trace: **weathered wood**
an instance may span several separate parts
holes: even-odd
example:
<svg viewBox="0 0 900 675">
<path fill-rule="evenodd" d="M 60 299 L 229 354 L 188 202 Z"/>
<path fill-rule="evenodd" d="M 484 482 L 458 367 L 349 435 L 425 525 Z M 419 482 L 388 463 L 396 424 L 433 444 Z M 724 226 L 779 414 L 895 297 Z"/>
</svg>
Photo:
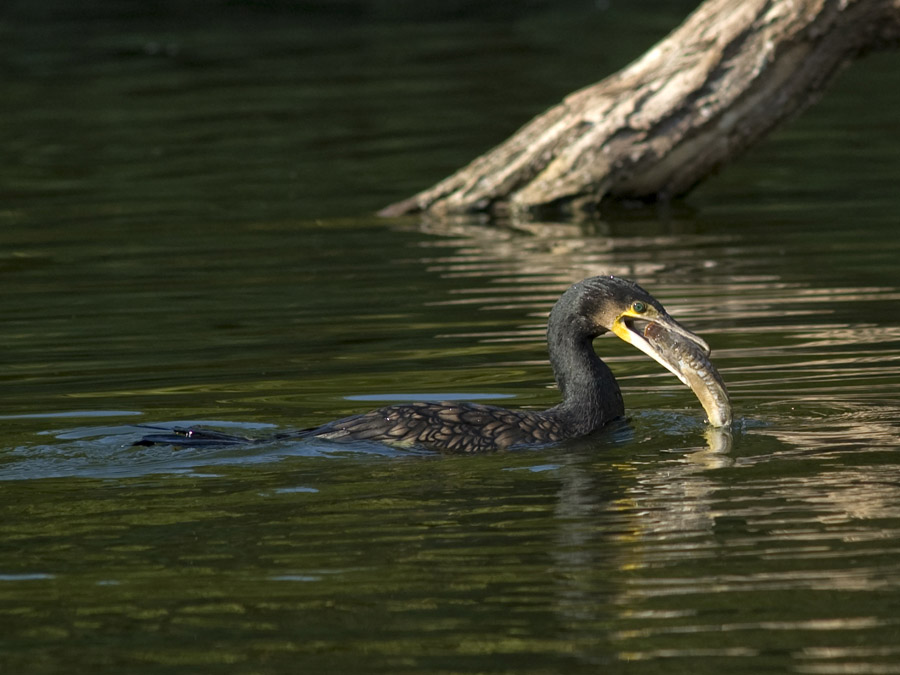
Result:
<svg viewBox="0 0 900 675">
<path fill-rule="evenodd" d="M 383 210 L 383 216 L 426 211 L 438 216 L 477 212 L 510 213 L 526 217 L 549 210 L 580 213 L 596 209 L 603 199 L 662 200 L 682 195 L 727 161 L 735 157 L 777 125 L 812 102 L 843 65 L 868 50 L 895 44 L 900 36 L 900 0 L 706 0 L 683 24 L 634 63 L 599 83 L 576 92 L 523 127 L 508 140 L 429 189 Z"/>
</svg>

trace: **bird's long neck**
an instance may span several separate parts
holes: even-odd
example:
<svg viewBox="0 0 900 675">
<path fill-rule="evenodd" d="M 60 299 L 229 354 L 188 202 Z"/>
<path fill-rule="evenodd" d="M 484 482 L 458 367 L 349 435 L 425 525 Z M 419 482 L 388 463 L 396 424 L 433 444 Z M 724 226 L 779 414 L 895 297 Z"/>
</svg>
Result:
<svg viewBox="0 0 900 675">
<path fill-rule="evenodd" d="M 562 395 L 562 402 L 547 412 L 558 419 L 572 436 L 583 435 L 594 431 L 617 417 L 624 415 L 624 407 L 619 387 L 610 369 L 597 355 L 592 346 L 594 336 L 577 329 L 577 319 L 552 322 L 548 331 L 548 342 L 551 363 Z"/>
</svg>

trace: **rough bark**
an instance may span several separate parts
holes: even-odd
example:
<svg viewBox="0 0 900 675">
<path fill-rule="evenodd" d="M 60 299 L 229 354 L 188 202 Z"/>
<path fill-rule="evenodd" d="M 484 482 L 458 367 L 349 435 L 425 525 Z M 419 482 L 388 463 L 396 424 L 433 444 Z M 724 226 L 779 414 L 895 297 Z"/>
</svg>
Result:
<svg viewBox="0 0 900 675">
<path fill-rule="evenodd" d="M 604 198 L 654 201 L 682 195 L 780 123 L 812 102 L 843 65 L 868 50 L 895 44 L 900 38 L 900 0 L 707 0 L 679 27 L 630 66 L 596 84 L 576 92 L 520 129 L 511 138 L 429 189 L 383 210 L 383 216 L 427 211 L 435 215 L 487 212 L 537 216 L 548 210 L 579 213 L 596 209 Z"/>
</svg>

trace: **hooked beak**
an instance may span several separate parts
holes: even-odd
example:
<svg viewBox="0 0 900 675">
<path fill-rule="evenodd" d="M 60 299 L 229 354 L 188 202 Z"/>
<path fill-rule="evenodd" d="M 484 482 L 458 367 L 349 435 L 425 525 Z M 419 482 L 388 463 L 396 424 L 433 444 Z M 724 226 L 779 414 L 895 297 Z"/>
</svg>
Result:
<svg viewBox="0 0 900 675">
<path fill-rule="evenodd" d="M 711 425 L 719 427 L 731 425 L 732 417 L 731 404 L 723 380 L 709 359 L 710 347 L 703 339 L 683 327 L 666 313 L 652 307 L 640 315 L 629 308 L 615 320 L 611 330 L 621 339 L 633 345 L 661 364 L 694 392 L 703 406 Z"/>
</svg>

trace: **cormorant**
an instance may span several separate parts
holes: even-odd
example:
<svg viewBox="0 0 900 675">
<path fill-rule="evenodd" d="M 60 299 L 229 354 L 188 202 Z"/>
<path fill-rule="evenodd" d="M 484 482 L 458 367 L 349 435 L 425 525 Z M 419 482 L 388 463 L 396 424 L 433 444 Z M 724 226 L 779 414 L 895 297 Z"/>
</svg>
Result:
<svg viewBox="0 0 900 675">
<path fill-rule="evenodd" d="M 730 425 L 732 414 L 727 389 L 709 358 L 710 348 L 701 338 L 679 325 L 655 298 L 632 281 L 612 276 L 595 276 L 574 284 L 560 298 L 550 312 L 547 335 L 550 360 L 563 400 L 558 405 L 543 411 L 508 409 L 496 406 L 459 402 L 424 402 L 396 404 L 331 422 L 283 437 L 313 437 L 337 441 L 379 441 L 393 446 L 426 448 L 447 452 L 467 453 L 499 450 L 512 447 L 544 445 L 588 435 L 625 414 L 621 391 L 609 367 L 596 355 L 591 342 L 608 330 L 655 359 L 694 391 L 706 411 L 709 423 L 718 427 Z M 165 433 L 148 434 L 137 444 L 146 445 L 161 443 L 183 446 L 225 445 L 260 441 L 199 429 L 164 429 Z"/>
</svg>

